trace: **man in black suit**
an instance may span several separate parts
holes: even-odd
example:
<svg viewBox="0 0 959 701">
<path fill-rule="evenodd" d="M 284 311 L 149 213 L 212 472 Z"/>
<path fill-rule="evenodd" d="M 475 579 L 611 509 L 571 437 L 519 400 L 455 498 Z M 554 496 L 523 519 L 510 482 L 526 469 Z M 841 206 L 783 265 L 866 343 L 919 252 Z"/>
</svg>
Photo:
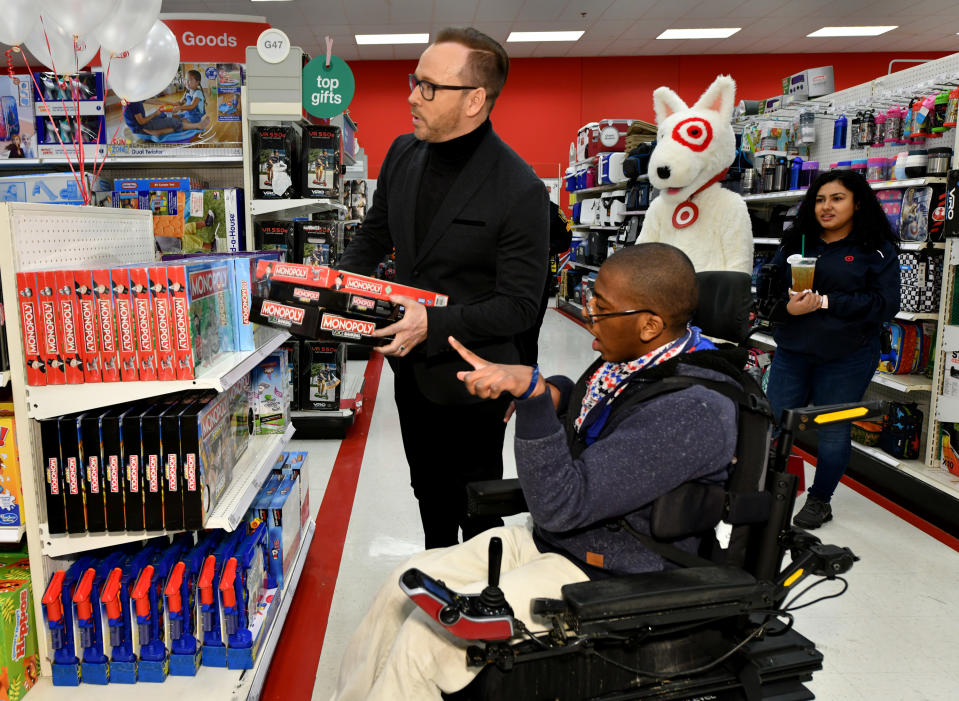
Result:
<svg viewBox="0 0 959 701">
<path fill-rule="evenodd" d="M 542 180 L 494 133 L 488 116 L 506 80 L 510 59 L 496 41 L 472 28 L 442 30 L 421 57 L 414 74 L 409 77 L 413 132 L 395 139 L 384 160 L 370 210 L 339 263 L 339 267 L 368 275 L 395 246 L 396 282 L 448 294 L 449 306 L 429 308 L 403 296 L 393 298 L 407 307 L 404 319 L 376 333 L 396 340 L 377 349 L 388 356 L 395 375 L 395 394 L 412 485 L 418 501 L 428 549 L 455 544 L 461 527 L 464 540 L 502 522 L 495 518 L 466 518 L 466 482 L 501 478 L 505 414 L 510 399 L 481 400 L 466 393 L 455 372 L 469 369 L 447 341 L 452 335 L 482 356 L 500 363 L 516 363 L 520 357 L 515 337 L 534 325 L 544 284 L 548 250 L 548 199 Z"/>
</svg>

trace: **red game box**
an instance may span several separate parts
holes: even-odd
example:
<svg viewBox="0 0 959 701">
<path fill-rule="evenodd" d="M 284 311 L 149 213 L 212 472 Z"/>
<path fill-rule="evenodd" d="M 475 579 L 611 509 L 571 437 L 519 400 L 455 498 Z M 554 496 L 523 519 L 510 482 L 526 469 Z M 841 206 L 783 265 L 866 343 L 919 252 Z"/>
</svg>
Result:
<svg viewBox="0 0 959 701">
<path fill-rule="evenodd" d="M 80 335 L 80 348 L 83 365 L 84 378 L 86 383 L 101 382 L 101 367 L 99 347 L 97 306 L 93 290 L 92 274 L 91 270 L 78 270 L 73 272 L 78 307 Z"/>
<path fill-rule="evenodd" d="M 256 283 L 274 280 L 321 288 L 327 288 L 345 292 L 356 292 L 379 299 L 389 301 L 390 295 L 402 295 L 410 297 L 427 306 L 447 306 L 449 296 L 425 290 L 322 266 L 315 266 L 259 260 L 256 270 Z"/>
<path fill-rule="evenodd" d="M 68 384 L 80 384 L 85 382 L 81 344 L 81 331 L 74 271 L 61 271 L 55 272 L 57 303 L 62 328 L 63 338 L 62 352 L 65 365 L 66 379 Z"/>
<path fill-rule="evenodd" d="M 115 311 L 112 290 L 112 283 L 109 269 L 96 269 L 92 272 L 92 286 L 97 309 L 99 343 L 102 382 L 115 382 L 120 381 L 120 372 L 118 364 L 118 354 L 116 334 Z"/>
<path fill-rule="evenodd" d="M 37 293 L 41 326 L 43 330 L 41 347 L 41 358 L 46 366 L 47 385 L 53 385 L 66 384 L 65 365 L 62 350 L 63 346 L 62 331 L 57 307 L 56 290 L 56 271 L 42 271 L 36 273 Z"/>
<path fill-rule="evenodd" d="M 129 270 L 125 268 L 112 268 L 110 272 L 114 303 L 117 334 L 118 355 L 121 381 L 134 381 L 139 380 L 137 351 L 136 328 L 133 307 Z"/>
<path fill-rule="evenodd" d="M 151 296 L 153 304 L 153 316 L 155 324 L 155 333 L 157 368 L 157 379 L 164 381 L 176 380 L 175 342 L 167 278 L 167 268 L 163 266 L 153 266 L 148 269 Z"/>
<path fill-rule="evenodd" d="M 131 293 L 136 330 L 136 350 L 139 379 L 145 381 L 152 381 L 158 379 L 155 325 L 153 315 L 153 307 L 148 268 L 143 265 L 129 268 Z"/>
<path fill-rule="evenodd" d="M 37 292 L 36 273 L 17 272 L 16 276 L 21 324 L 25 354 L 25 361 L 27 377 L 27 384 L 33 386 L 42 386 L 47 384 L 46 379 L 45 366 L 41 358 L 42 330 L 39 320 L 39 309 Z"/>
<path fill-rule="evenodd" d="M 195 369 L 191 338 L 191 322 L 189 314 L 189 306 L 184 266 L 172 265 L 166 267 L 173 330 L 176 379 L 195 379 Z"/>
</svg>

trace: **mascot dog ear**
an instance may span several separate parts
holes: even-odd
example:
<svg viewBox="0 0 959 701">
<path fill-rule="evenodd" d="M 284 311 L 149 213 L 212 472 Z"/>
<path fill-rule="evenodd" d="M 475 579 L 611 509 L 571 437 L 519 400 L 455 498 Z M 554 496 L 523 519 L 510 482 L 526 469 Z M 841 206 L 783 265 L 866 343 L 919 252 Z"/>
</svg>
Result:
<svg viewBox="0 0 959 701">
<path fill-rule="evenodd" d="M 736 84 L 730 76 L 719 75 L 694 105 L 692 110 L 711 110 L 719 113 L 720 120 L 724 123 L 728 123 L 732 118 L 734 106 L 733 102 L 735 93 Z"/>
<path fill-rule="evenodd" d="M 653 94 L 654 102 L 654 107 L 657 124 L 661 124 L 674 113 L 687 110 L 689 106 L 671 89 L 663 86 L 656 89 Z"/>
</svg>

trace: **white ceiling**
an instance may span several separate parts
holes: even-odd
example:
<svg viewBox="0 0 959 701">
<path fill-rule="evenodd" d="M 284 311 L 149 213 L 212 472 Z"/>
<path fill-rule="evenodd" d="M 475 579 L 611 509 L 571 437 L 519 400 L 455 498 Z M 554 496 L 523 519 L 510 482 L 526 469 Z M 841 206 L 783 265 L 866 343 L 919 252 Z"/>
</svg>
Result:
<svg viewBox="0 0 959 701">
<path fill-rule="evenodd" d="M 268 22 L 289 34 L 292 43 L 314 56 L 325 51 L 324 36 L 333 37 L 335 54 L 347 60 L 417 58 L 424 46 L 356 46 L 354 33 L 435 32 L 448 25 L 472 25 L 503 43 L 511 30 L 586 30 L 579 42 L 505 44 L 511 57 L 591 56 L 687 54 L 859 52 L 898 51 L 959 51 L 959 4 L 954 0 L 293 0 L 289 2 L 253 2 L 249 0 L 163 0 L 163 13 L 221 13 L 265 16 Z M 826 25 L 898 25 L 897 29 L 875 38 L 806 38 L 807 34 Z M 726 40 L 655 40 L 667 28 L 724 27 L 740 26 L 744 29 Z"/>
</svg>

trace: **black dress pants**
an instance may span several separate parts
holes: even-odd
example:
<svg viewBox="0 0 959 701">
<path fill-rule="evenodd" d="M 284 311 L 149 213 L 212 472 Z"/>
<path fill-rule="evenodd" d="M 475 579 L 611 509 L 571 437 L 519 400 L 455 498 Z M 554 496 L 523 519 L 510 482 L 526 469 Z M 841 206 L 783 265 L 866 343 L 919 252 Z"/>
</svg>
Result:
<svg viewBox="0 0 959 701">
<path fill-rule="evenodd" d="M 503 420 L 512 397 L 507 397 L 464 405 L 442 405 L 431 402 L 423 396 L 416 384 L 412 370 L 401 367 L 395 369 L 395 393 L 405 454 L 410 468 L 411 484 L 418 502 L 425 535 L 426 549 L 458 544 L 458 532 L 461 527 L 464 541 L 490 528 L 503 525 L 502 519 L 494 517 L 467 517 L 466 484 L 473 481 L 501 479 L 503 472 L 503 445 L 506 425 Z"/>
</svg>

